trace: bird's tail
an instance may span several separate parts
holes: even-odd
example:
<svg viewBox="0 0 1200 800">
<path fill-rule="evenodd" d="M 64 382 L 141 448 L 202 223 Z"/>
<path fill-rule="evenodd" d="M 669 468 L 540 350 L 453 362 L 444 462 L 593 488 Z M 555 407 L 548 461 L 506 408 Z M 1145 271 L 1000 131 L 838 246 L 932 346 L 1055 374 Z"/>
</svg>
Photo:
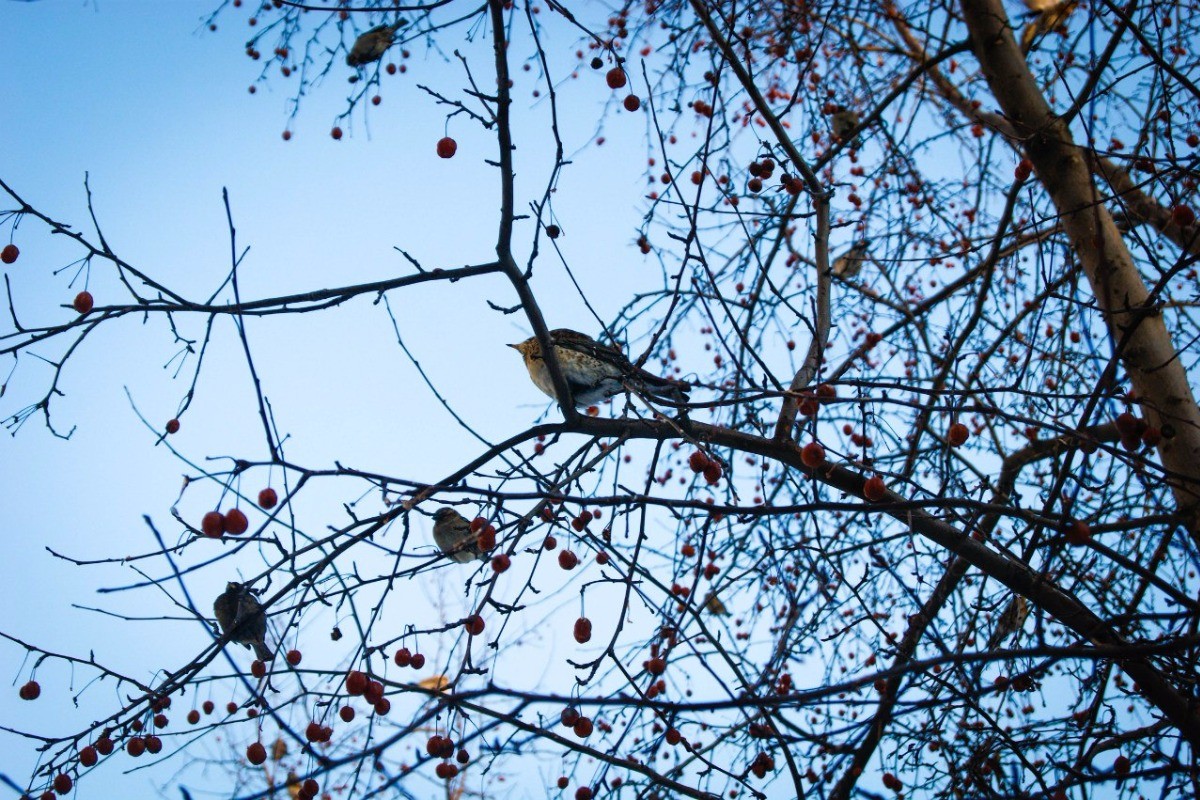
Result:
<svg viewBox="0 0 1200 800">
<path fill-rule="evenodd" d="M 270 661 L 274 659 L 274 653 L 265 643 L 258 641 L 251 643 L 257 659 L 261 661 Z"/>
<path fill-rule="evenodd" d="M 688 403 L 690 386 L 685 382 L 676 381 L 655 376 L 643 370 L 639 370 L 637 377 L 642 389 L 649 395 L 664 401 L 680 404 Z"/>
</svg>

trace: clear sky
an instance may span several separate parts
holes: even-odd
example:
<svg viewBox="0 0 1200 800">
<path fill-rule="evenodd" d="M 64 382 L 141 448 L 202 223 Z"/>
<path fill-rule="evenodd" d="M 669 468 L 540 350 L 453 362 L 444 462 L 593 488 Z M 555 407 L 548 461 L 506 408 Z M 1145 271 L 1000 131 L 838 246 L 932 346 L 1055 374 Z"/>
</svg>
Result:
<svg viewBox="0 0 1200 800">
<path fill-rule="evenodd" d="M 0 128 L 0 176 L 37 209 L 94 237 L 86 209 L 85 174 L 106 241 L 123 258 L 193 300 L 209 296 L 229 271 L 230 246 L 221 193 L 228 188 L 240 246 L 251 248 L 240 272 L 243 297 L 261 297 L 375 280 L 411 271 L 394 246 L 403 247 L 428 268 L 486 262 L 493 257 L 498 203 L 491 136 L 460 116 L 448 124 L 460 150 L 453 160 L 437 159 L 433 145 L 447 130 L 444 112 L 415 83 L 460 89 L 465 83 L 456 60 L 415 48 L 408 75 L 390 78 L 367 121 L 357 111 L 340 143 L 328 131 L 346 103 L 348 69 L 335 70 L 304 102 L 286 143 L 291 83 L 276 74 L 252 96 L 247 90 L 261 67 L 244 56 L 245 13 L 225 16 L 214 34 L 201 23 L 215 2 L 131 0 L 0 2 L 0 70 L 5 75 Z M 162 319 L 127 318 L 90 335 L 71 358 L 52 405 L 53 425 L 71 440 L 53 437 L 39 414 L 0 442 L 0 528 L 6 540 L 0 565 L 1 630 L 54 651 L 110 663 L 145 681 L 194 657 L 209 641 L 203 629 L 158 591 L 96 593 L 139 580 L 127 565 L 70 566 L 47 549 L 78 558 L 111 558 L 155 549 L 144 515 L 173 543 L 181 530 L 171 516 L 185 473 L 211 455 L 265 456 L 248 378 L 230 320 L 217 320 L 207 365 L 171 453 L 138 418 L 134 405 L 155 428 L 175 415 L 191 381 L 191 359 L 176 378 L 179 349 Z M 310 466 L 350 465 L 434 481 L 481 448 L 436 403 L 399 347 L 384 307 L 360 299 L 336 311 L 247 322 L 258 368 L 292 459 Z M 405 343 L 456 409 L 489 438 L 503 437 L 528 424 L 547 407 L 504 344 L 529 335 L 521 315 L 503 316 L 487 307 L 516 303 L 508 284 L 491 278 L 453 286 L 433 285 L 389 297 Z M 610 318 L 634 289 L 657 286 L 661 272 L 630 247 L 641 213 L 628 202 L 644 179 L 645 120 L 623 114 L 606 122 L 606 146 L 579 153 L 563 178 L 557 211 L 566 234 L 559 242 L 600 314 Z M 16 232 L 0 228 L 0 238 L 20 245 L 20 261 L 4 270 L 22 323 L 43 324 L 71 319 L 70 300 L 86 285 L 98 305 L 127 300 L 108 265 L 97 262 L 86 275 L 67 267 L 81 253 L 29 217 Z M 94 674 L 51 661 L 36 671 L 44 693 L 34 704 L 15 698 L 33 666 L 18 645 L 2 643 L 0 658 L 12 687 L 0 694 L 0 725 L 65 734 L 114 709 L 121 700 L 110 683 L 87 687 Z M 518 98 L 532 118 L 517 129 L 522 204 L 539 196 L 552 152 L 540 128 L 546 109 L 531 98 L 532 78 L 518 72 Z M 534 282 L 551 324 L 597 332 L 553 254 L 541 258 Z M 563 133 L 570 152 L 588 142 L 609 94 L 599 75 L 586 74 L 568 88 Z M 182 765 L 172 758 L 161 766 L 122 774 L 133 762 L 107 765 L 81 784 L 80 797 L 145 796 Z M 50 345 L 22 357 L 8 381 L 0 410 L 6 417 L 44 396 L 52 372 L 32 355 L 54 360 L 61 351 Z M 36 757 L 32 743 L 4 734 L 0 771 L 23 786 Z M 343 496 L 332 492 L 311 497 L 311 529 L 344 523 Z M 190 488 L 177 507 L 194 525 L 218 494 L 208 485 Z M 188 584 L 198 607 L 206 609 L 228 575 L 209 571 Z M 201 337 L 204 319 L 180 319 L 182 336 Z M 99 607 L 148 621 L 123 621 L 86 609 Z M 263 480 L 254 475 L 241 489 L 252 497 Z M 247 571 L 260 563 L 247 552 Z"/>
</svg>

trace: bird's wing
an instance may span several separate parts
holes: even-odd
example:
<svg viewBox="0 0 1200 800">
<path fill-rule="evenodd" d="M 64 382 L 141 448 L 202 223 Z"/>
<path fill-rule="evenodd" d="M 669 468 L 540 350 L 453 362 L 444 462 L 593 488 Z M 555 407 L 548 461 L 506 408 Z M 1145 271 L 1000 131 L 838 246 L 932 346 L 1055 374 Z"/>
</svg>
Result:
<svg viewBox="0 0 1200 800">
<path fill-rule="evenodd" d="M 586 335 L 567 329 L 557 329 L 550 332 L 552 342 L 557 346 L 583 354 L 587 355 L 599 361 L 613 366 L 623 372 L 633 372 L 634 367 L 627 357 L 617 348 L 603 344 Z"/>
</svg>

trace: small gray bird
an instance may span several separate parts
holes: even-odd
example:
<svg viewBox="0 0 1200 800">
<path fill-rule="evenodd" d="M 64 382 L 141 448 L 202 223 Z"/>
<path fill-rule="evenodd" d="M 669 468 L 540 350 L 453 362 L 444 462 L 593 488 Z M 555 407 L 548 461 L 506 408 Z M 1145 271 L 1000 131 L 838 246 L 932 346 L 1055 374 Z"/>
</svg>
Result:
<svg viewBox="0 0 1200 800">
<path fill-rule="evenodd" d="M 213 609 L 223 634 L 228 634 L 230 641 L 239 643 L 246 647 L 253 647 L 257 660 L 268 661 L 274 659 L 274 654 L 265 643 L 267 625 L 265 613 L 257 598 L 239 582 L 229 582 L 226 589 L 214 602 Z"/>
<path fill-rule="evenodd" d="M 395 32 L 406 23 L 401 19 L 393 25 L 383 24 L 370 29 L 358 36 L 346 58 L 346 63 L 353 68 L 378 61 L 393 44 Z"/>
<path fill-rule="evenodd" d="M 487 560 L 487 554 L 479 549 L 477 534 L 471 531 L 471 523 L 454 509 L 447 507 L 442 507 L 434 515 L 433 537 L 440 551 L 449 558 L 459 563 L 468 563 L 474 560 Z"/>
<path fill-rule="evenodd" d="M 833 276 L 843 280 L 848 280 L 858 275 L 864 262 L 868 260 L 867 252 L 870 244 L 869 240 L 864 239 L 855 243 L 847 250 L 835 258 L 831 266 Z"/>
<path fill-rule="evenodd" d="M 595 405 L 619 393 L 632 391 L 670 402 L 682 403 L 687 401 L 688 384 L 659 377 L 634 366 L 626 356 L 617 349 L 600 343 L 586 335 L 569 329 L 557 329 L 549 332 L 556 357 L 578 408 Z M 520 352 L 531 379 L 540 390 L 551 398 L 555 397 L 554 386 L 537 337 L 531 337 L 521 343 L 508 345 Z"/>
<path fill-rule="evenodd" d="M 992 649 L 997 647 L 1006 639 L 1021 629 L 1028 615 L 1029 609 L 1027 601 L 1023 596 L 1015 594 L 1000 616 L 995 629 L 988 640 L 987 648 Z"/>
<path fill-rule="evenodd" d="M 830 117 L 831 126 L 834 134 L 841 141 L 845 141 L 848 134 L 852 131 L 859 125 L 860 119 L 859 115 L 854 111 L 840 106 Z"/>
</svg>

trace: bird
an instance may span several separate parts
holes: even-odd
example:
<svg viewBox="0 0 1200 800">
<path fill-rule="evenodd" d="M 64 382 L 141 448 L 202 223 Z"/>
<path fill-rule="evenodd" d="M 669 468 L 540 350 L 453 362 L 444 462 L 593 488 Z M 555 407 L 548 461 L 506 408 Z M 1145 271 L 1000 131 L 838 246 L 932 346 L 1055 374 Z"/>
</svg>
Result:
<svg viewBox="0 0 1200 800">
<path fill-rule="evenodd" d="M 1023 596 L 1014 594 L 1012 598 L 1000 616 L 995 629 L 988 640 L 987 648 L 992 649 L 998 646 L 1007 638 L 1021 629 L 1029 611 L 1028 603 Z"/>
<path fill-rule="evenodd" d="M 861 269 L 863 263 L 868 259 L 867 252 L 870 242 L 864 239 L 855 243 L 847 250 L 836 257 L 832 263 L 831 268 L 833 276 L 845 280 L 855 277 Z"/>
<path fill-rule="evenodd" d="M 371 28 L 357 37 L 346 58 L 346 63 L 353 68 L 377 61 L 381 58 L 389 47 L 393 44 L 395 32 L 406 23 L 402 19 L 391 25 L 384 24 Z"/>
<path fill-rule="evenodd" d="M 708 593 L 703 604 L 704 609 L 710 613 L 717 616 L 728 616 L 730 613 L 725 605 L 714 590 Z"/>
<path fill-rule="evenodd" d="M 854 111 L 840 106 L 831 114 L 830 121 L 833 132 L 839 141 L 845 141 L 848 134 L 858 126 L 860 121 L 860 116 Z"/>
<path fill-rule="evenodd" d="M 656 376 L 632 364 L 627 357 L 616 348 L 602 344 L 584 334 L 568 329 L 558 329 L 548 332 L 557 360 L 578 408 L 595 405 L 623 391 L 632 391 L 669 402 L 682 403 L 687 401 L 688 384 Z M 544 393 L 552 398 L 556 396 L 549 370 L 544 360 L 541 345 L 536 337 L 531 337 L 522 342 L 508 345 L 520 352 L 533 383 Z"/>
<path fill-rule="evenodd" d="M 487 555 L 479 546 L 476 532 L 471 532 L 471 523 L 453 508 L 441 507 L 434 515 L 433 537 L 440 551 L 455 562 L 468 563 L 477 559 L 486 561 Z"/>
<path fill-rule="evenodd" d="M 1026 26 L 1022 32 L 1022 48 L 1025 53 L 1029 52 L 1035 39 L 1039 36 L 1058 29 L 1065 24 L 1068 17 L 1074 12 L 1078 5 L 1078 0 L 1024 0 L 1025 5 L 1036 18 Z"/>
<path fill-rule="evenodd" d="M 274 654 L 265 642 L 267 625 L 265 612 L 257 599 L 243 584 L 236 582 L 228 582 L 225 590 L 214 602 L 213 608 L 222 632 L 232 641 L 254 649 L 257 659 L 268 662 L 274 658 Z"/>
</svg>

